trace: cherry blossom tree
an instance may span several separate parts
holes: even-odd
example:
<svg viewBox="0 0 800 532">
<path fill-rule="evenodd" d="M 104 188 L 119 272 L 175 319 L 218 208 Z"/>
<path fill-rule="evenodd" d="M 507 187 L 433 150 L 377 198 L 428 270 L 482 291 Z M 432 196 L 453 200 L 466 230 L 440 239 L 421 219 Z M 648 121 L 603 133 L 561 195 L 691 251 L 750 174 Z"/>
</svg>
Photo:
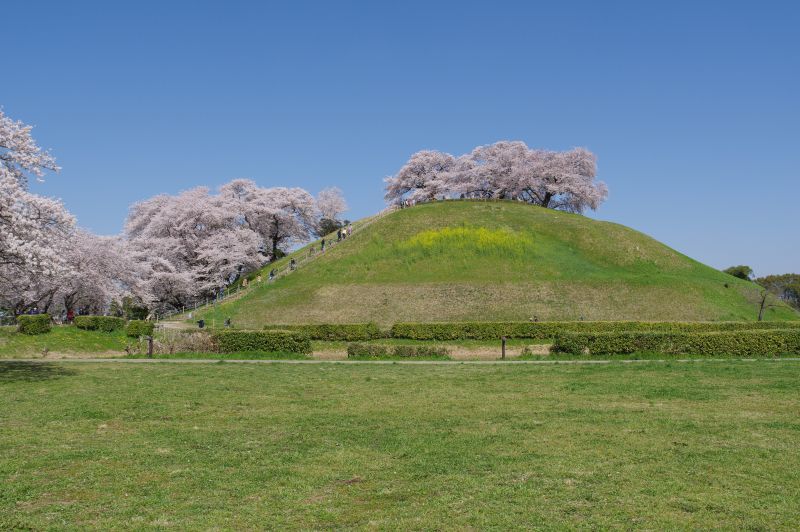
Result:
<svg viewBox="0 0 800 532">
<path fill-rule="evenodd" d="M 450 174 L 454 169 L 456 161 L 452 155 L 438 151 L 424 150 L 413 154 L 399 172 L 393 176 L 385 178 L 386 188 L 385 199 L 389 202 L 394 203 L 407 199 L 417 201 L 426 201 L 434 199 L 441 195 L 451 193 L 451 178 Z"/>
<path fill-rule="evenodd" d="M 32 175 L 40 180 L 46 170 L 58 171 L 54 158 L 38 146 L 31 135 L 32 127 L 11 119 L 0 110 L 0 167 L 9 175 L 17 179 L 22 187 L 27 188 L 28 176 Z"/>
<path fill-rule="evenodd" d="M 236 217 L 242 224 L 262 237 L 273 261 L 292 246 L 309 240 L 318 222 L 320 214 L 314 199 L 305 189 L 280 187 L 266 188 L 258 187 L 253 181 L 239 179 L 221 187 L 220 192 L 223 202 L 229 209 L 235 209 Z"/>
<path fill-rule="evenodd" d="M 318 209 L 323 219 L 334 220 L 338 220 L 342 214 L 348 210 L 348 206 L 341 190 L 337 187 L 328 187 L 319 192 L 316 200 Z"/>
<path fill-rule="evenodd" d="M 56 286 L 56 281 L 68 267 L 65 258 L 66 244 L 76 222 L 59 201 L 29 193 L 17 175 L 4 166 L 0 166 L 0 307 L 10 308 L 17 314 L 22 313 L 48 299 L 52 300 Z"/>
<path fill-rule="evenodd" d="M 469 153 L 455 159 L 446 153 L 427 151 L 415 153 L 398 174 L 386 180 L 386 199 L 390 201 L 406 198 L 421 200 L 459 195 L 470 198 L 516 199 L 544 207 L 582 213 L 586 208 L 595 209 L 607 198 L 608 190 L 604 183 L 596 180 L 596 157 L 583 147 L 561 152 L 531 149 L 522 141 L 501 141 L 490 145 L 476 147 Z"/>
<path fill-rule="evenodd" d="M 119 300 L 131 294 L 131 290 L 137 282 L 136 275 L 127 256 L 124 244 L 119 237 L 98 236 L 80 229 L 73 232 L 69 239 L 65 254 L 66 268 L 60 278 L 56 292 L 55 304 L 63 306 L 64 311 L 87 309 L 94 313 L 104 313 L 112 301 Z"/>
</svg>

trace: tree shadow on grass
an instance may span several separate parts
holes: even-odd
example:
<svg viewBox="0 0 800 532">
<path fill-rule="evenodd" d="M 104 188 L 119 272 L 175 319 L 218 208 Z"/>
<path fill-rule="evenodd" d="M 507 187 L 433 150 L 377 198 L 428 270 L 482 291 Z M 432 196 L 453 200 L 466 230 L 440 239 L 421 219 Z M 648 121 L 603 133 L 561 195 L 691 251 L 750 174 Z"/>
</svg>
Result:
<svg viewBox="0 0 800 532">
<path fill-rule="evenodd" d="M 0 384 L 16 382 L 37 382 L 51 380 L 67 376 L 77 375 L 78 372 L 59 364 L 6 361 L 0 361 Z"/>
</svg>

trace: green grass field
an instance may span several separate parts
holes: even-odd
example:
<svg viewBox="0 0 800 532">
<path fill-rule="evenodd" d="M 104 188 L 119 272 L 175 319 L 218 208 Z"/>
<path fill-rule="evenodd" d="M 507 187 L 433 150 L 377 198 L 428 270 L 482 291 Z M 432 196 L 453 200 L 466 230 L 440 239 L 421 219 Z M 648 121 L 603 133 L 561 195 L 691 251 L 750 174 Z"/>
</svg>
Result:
<svg viewBox="0 0 800 532">
<path fill-rule="evenodd" d="M 569 528 L 793 530 L 800 515 L 800 362 L 760 360 L 621 364 L 600 366 L 348 365 L 121 364 L 51 363 L 37 366 L 0 362 L 0 528 L 61 529 L 157 528 L 190 529 L 294 528 L 447 529 Z"/>
<path fill-rule="evenodd" d="M 373 321 L 386 326 L 399 321 L 525 321 L 536 315 L 541 320 L 634 320 L 675 321 L 756 320 L 759 287 L 699 263 L 638 232 L 617 224 L 597 221 L 582 216 L 511 202 L 453 201 L 422 205 L 392 213 L 378 220 L 292 274 L 271 284 L 251 285 L 246 295 L 197 313 L 211 324 L 221 324 L 229 316 L 237 327 L 258 328 L 269 323 L 348 323 Z M 768 310 L 765 320 L 798 319 L 799 315 L 786 305 Z"/>
<path fill-rule="evenodd" d="M 96 356 L 111 353 L 119 353 L 124 351 L 126 345 L 133 340 L 125 336 L 124 331 L 107 332 L 82 330 L 72 326 L 54 326 L 49 333 L 38 335 L 18 334 L 15 327 L 0 327 L 0 358 L 38 358 L 44 355 L 51 356 L 67 355 Z"/>
</svg>

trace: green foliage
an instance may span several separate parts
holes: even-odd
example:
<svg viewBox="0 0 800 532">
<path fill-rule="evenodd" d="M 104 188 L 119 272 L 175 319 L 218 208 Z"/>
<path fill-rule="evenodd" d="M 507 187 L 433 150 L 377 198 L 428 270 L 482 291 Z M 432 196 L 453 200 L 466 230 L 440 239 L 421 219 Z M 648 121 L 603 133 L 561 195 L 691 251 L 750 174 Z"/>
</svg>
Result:
<svg viewBox="0 0 800 532">
<path fill-rule="evenodd" d="M 19 333 L 30 335 L 36 335 L 50 332 L 51 328 L 51 317 L 47 314 L 40 314 L 36 315 L 22 315 L 17 317 L 18 329 L 17 329 Z"/>
<path fill-rule="evenodd" d="M 756 279 L 755 282 L 769 291 L 769 292 L 787 302 L 796 309 L 800 309 L 800 274 L 784 274 L 780 275 L 772 275 Z"/>
<path fill-rule="evenodd" d="M 348 357 L 370 357 L 374 358 L 389 357 L 447 357 L 449 353 L 447 349 L 443 346 L 419 345 L 394 345 L 363 343 L 348 343 L 347 350 Z"/>
<path fill-rule="evenodd" d="M 126 325 L 125 331 L 127 336 L 137 338 L 143 336 L 152 336 L 155 324 L 151 322 L 140 320 L 132 320 Z"/>
<path fill-rule="evenodd" d="M 213 333 L 213 337 L 221 353 L 248 352 L 279 352 L 305 354 L 310 354 L 312 350 L 309 336 L 303 332 L 295 331 L 280 331 L 276 330 L 260 331 L 225 330 Z"/>
<path fill-rule="evenodd" d="M 759 330 L 698 333 L 660 332 L 561 333 L 556 339 L 552 347 L 553 351 L 559 353 L 601 355 L 626 354 L 641 352 L 648 352 L 672 355 L 738 356 L 747 357 L 770 356 L 785 354 L 800 354 L 800 329 L 789 330 Z"/>
<path fill-rule="evenodd" d="M 111 316 L 76 316 L 74 319 L 75 326 L 84 330 L 95 330 L 103 332 L 110 332 L 122 329 L 125 325 L 125 319 L 123 318 Z"/>
<path fill-rule="evenodd" d="M 263 328 L 266 330 L 286 330 L 302 332 L 306 334 L 313 340 L 338 341 L 358 341 L 385 338 L 389 336 L 388 331 L 382 331 L 375 323 L 367 323 L 365 324 L 318 324 L 296 325 L 268 325 Z"/>
<path fill-rule="evenodd" d="M 753 271 L 751 267 L 744 265 L 739 265 L 737 266 L 733 266 L 723 270 L 723 272 L 738 278 L 745 280 L 750 280 L 752 275 L 753 275 Z"/>
<path fill-rule="evenodd" d="M 800 321 L 792 322 L 656 322 L 612 321 L 594 322 L 585 321 L 581 322 L 473 322 L 451 323 L 397 323 L 391 329 L 391 337 L 396 338 L 404 338 L 418 340 L 435 340 L 439 341 L 472 339 L 481 340 L 499 339 L 503 336 L 510 338 L 545 339 L 552 338 L 564 332 L 604 333 L 609 332 L 702 332 L 800 328 Z"/>
</svg>

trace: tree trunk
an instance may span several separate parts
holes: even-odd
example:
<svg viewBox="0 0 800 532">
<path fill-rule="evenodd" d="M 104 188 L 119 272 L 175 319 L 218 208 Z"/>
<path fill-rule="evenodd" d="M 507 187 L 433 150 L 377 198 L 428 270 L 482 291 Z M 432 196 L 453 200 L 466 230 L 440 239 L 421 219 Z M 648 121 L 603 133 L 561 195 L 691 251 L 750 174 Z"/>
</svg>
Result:
<svg viewBox="0 0 800 532">
<path fill-rule="evenodd" d="M 542 206 L 546 208 L 550 206 L 549 205 L 552 199 L 553 195 L 549 192 L 547 192 L 544 197 L 542 201 Z"/>
<path fill-rule="evenodd" d="M 762 295 L 759 311 L 758 317 L 758 321 L 761 322 L 763 319 L 763 314 L 767 297 L 767 292 L 765 292 Z"/>
</svg>

